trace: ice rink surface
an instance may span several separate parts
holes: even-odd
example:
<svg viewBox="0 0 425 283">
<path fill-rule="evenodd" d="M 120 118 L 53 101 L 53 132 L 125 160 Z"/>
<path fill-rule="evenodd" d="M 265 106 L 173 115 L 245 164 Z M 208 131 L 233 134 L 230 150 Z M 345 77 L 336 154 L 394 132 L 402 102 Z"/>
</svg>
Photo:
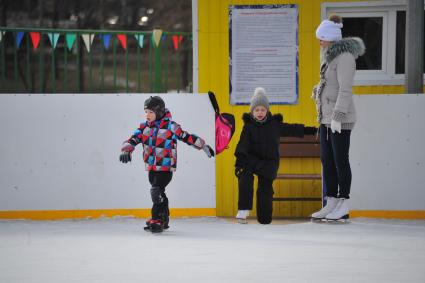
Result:
<svg viewBox="0 0 425 283">
<path fill-rule="evenodd" d="M 161 234 L 153 234 L 143 231 L 144 220 L 131 218 L 54 221 L 0 221 L 0 283 L 97 282 L 107 283 L 118 282 L 308 282 L 370 282 L 425 283 L 425 221 L 412 221 L 353 218 L 349 224 L 318 224 L 305 221 L 295 221 L 275 220 L 272 225 L 260 225 L 253 219 L 246 225 L 235 223 L 233 219 L 213 218 L 187 218 L 171 219 L 169 230 Z"/>
</svg>

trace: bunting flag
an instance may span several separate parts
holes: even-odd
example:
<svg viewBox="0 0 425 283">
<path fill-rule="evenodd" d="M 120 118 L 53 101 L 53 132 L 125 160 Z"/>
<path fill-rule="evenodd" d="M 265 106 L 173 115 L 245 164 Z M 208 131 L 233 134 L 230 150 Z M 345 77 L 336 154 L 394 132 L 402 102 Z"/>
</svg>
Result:
<svg viewBox="0 0 425 283">
<path fill-rule="evenodd" d="M 15 33 L 16 47 L 19 48 L 23 38 L 24 34 L 24 32 L 17 32 Z"/>
<path fill-rule="evenodd" d="M 51 44 L 54 50 L 56 48 L 57 44 L 60 34 L 58 33 L 48 33 L 48 36 L 50 40 Z"/>
<path fill-rule="evenodd" d="M 105 34 L 101 35 L 101 36 L 105 49 L 108 49 L 110 45 L 110 43 L 111 35 L 109 34 Z"/>
<path fill-rule="evenodd" d="M 162 34 L 162 30 L 160 29 L 154 29 L 152 34 L 152 38 L 154 43 L 156 47 L 158 47 L 161 39 Z"/>
<path fill-rule="evenodd" d="M 3 37 L 5 33 L 5 31 L 0 31 L 0 42 L 1 42 Z"/>
<path fill-rule="evenodd" d="M 66 39 L 66 43 L 68 48 L 68 50 L 72 50 L 73 45 L 76 39 L 76 34 L 72 33 L 68 34 L 66 34 L 65 39 Z"/>
<path fill-rule="evenodd" d="M 135 37 L 138 42 L 138 43 L 141 49 L 142 47 L 143 49 L 144 43 L 144 35 L 136 34 Z"/>
<path fill-rule="evenodd" d="M 90 48 L 94 38 L 93 34 L 84 34 L 80 35 L 82 36 L 84 43 L 88 52 L 90 52 Z"/>
<path fill-rule="evenodd" d="M 117 37 L 120 42 L 123 49 L 126 50 L 127 46 L 127 38 L 125 34 L 118 34 Z"/>
<path fill-rule="evenodd" d="M 183 39 L 183 35 L 173 35 L 172 38 L 173 42 L 174 50 L 177 50 L 179 46 L 179 43 L 181 43 Z"/>
<path fill-rule="evenodd" d="M 40 37 L 41 37 L 39 32 L 29 32 L 33 46 L 34 49 L 37 49 L 40 42 Z"/>
</svg>

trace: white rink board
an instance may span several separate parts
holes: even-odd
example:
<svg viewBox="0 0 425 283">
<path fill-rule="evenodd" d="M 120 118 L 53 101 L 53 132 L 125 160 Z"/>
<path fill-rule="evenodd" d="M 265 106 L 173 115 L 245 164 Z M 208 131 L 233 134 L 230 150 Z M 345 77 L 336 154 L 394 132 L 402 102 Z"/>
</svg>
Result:
<svg viewBox="0 0 425 283">
<path fill-rule="evenodd" d="M 150 187 L 142 158 L 142 145 L 138 146 L 133 154 L 133 161 L 129 164 L 123 164 L 119 162 L 120 149 L 123 141 L 127 139 L 144 119 L 143 101 L 153 94 L 3 94 L 0 97 L 0 129 L 1 133 L 0 146 L 0 210 L 61 210 L 147 208 L 151 208 Z M 177 169 L 166 191 L 172 208 L 216 208 L 215 175 L 215 158 L 209 159 L 204 152 L 179 141 Z M 184 130 L 204 138 L 208 144 L 214 146 L 214 112 L 207 95 L 187 94 L 161 94 L 175 121 L 179 123 Z"/>
<path fill-rule="evenodd" d="M 425 94 L 404 94 L 402 95 L 369 95 L 355 96 L 355 102 L 358 118 L 355 128 L 352 133 L 350 153 L 350 158 L 353 176 L 351 192 L 351 209 L 360 210 L 425 210 Z"/>
</svg>

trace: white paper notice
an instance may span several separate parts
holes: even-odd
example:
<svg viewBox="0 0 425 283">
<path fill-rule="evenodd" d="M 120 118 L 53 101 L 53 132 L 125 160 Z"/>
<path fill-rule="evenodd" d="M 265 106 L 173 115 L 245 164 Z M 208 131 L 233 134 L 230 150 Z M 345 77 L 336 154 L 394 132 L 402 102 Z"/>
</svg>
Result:
<svg viewBox="0 0 425 283">
<path fill-rule="evenodd" d="M 298 74 L 298 11 L 296 5 L 285 5 L 285 7 L 255 6 L 231 6 L 230 17 L 231 22 L 230 31 L 231 38 L 230 43 L 230 88 L 231 92 L 230 96 L 231 104 L 248 104 L 256 86 L 265 88 L 270 102 L 276 104 L 292 104 L 297 102 L 298 92 L 297 80 Z"/>
</svg>

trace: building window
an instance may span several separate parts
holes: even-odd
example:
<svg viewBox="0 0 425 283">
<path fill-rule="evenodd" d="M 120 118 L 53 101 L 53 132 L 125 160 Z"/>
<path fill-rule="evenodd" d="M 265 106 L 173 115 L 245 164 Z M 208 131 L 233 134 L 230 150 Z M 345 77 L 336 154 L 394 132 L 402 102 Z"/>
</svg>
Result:
<svg viewBox="0 0 425 283">
<path fill-rule="evenodd" d="M 382 44 L 383 22 L 383 17 L 343 17 L 343 27 L 342 31 L 343 37 L 358 37 L 362 39 L 367 47 L 366 52 L 363 56 L 359 57 L 356 62 L 358 70 L 382 70 Z"/>
<path fill-rule="evenodd" d="M 344 37 L 355 36 L 362 38 L 366 47 L 366 53 L 356 60 L 357 70 L 354 81 L 354 85 L 358 86 L 373 85 L 404 85 L 405 81 L 404 71 L 405 57 L 405 37 L 406 15 L 406 5 L 404 1 L 375 1 L 373 2 L 332 2 L 322 3 L 321 8 L 321 16 L 322 20 L 327 18 L 331 14 L 339 14 L 343 19 L 343 27 L 342 32 Z"/>
</svg>

